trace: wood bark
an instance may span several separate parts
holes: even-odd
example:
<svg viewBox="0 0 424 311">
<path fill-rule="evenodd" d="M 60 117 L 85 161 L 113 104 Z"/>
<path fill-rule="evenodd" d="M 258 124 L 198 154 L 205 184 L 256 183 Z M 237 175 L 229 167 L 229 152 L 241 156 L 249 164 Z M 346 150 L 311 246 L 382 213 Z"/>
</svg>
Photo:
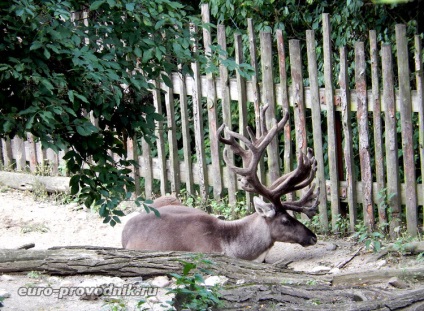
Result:
<svg viewBox="0 0 424 311">
<path fill-rule="evenodd" d="M 59 177 L 39 176 L 28 174 L 23 173 L 11 172 L 0 171 L 0 184 L 16 189 L 21 190 L 27 191 L 32 191 L 37 188 L 44 187 L 46 191 L 50 193 L 61 192 L 69 192 L 70 190 L 69 184 L 70 178 L 68 177 Z"/>
<path fill-rule="evenodd" d="M 282 310 L 413 310 L 418 310 L 424 306 L 424 286 L 417 285 L 414 290 L 383 290 L 376 288 L 353 285 L 340 285 L 334 286 L 335 282 L 328 276 L 299 273 L 278 268 L 277 266 L 235 259 L 217 254 L 208 254 L 203 257 L 215 263 L 208 270 L 217 275 L 224 275 L 229 278 L 229 282 L 220 290 L 225 306 L 219 310 L 238 310 L 248 308 L 252 310 L 267 310 L 272 307 Z M 173 273 L 181 273 L 182 267 L 181 260 L 189 260 L 190 253 L 176 252 L 147 252 L 108 248 L 89 247 L 75 246 L 77 247 L 53 248 L 46 250 L 18 250 L 4 249 L 0 250 L 0 273 L 39 271 L 53 275 L 97 274 L 125 277 L 136 276 L 146 278 Z M 388 273 L 375 272 L 374 276 L 368 273 L 350 275 L 351 279 L 370 277 L 374 279 L 383 275 L 391 276 L 395 270 Z M 412 271 L 416 275 L 424 276 L 424 269 Z M 338 284 L 343 284 L 342 279 L 338 275 Z M 415 282 L 421 282 L 424 278 L 417 277 Z M 403 270 L 399 272 L 403 275 L 408 272 Z M 350 278 L 346 277 L 344 282 Z"/>
</svg>

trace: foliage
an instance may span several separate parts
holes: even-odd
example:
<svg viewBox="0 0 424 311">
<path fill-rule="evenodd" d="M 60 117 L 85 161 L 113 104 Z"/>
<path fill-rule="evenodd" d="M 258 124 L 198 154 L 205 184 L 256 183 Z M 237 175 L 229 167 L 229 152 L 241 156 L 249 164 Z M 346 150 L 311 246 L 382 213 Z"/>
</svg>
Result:
<svg viewBox="0 0 424 311">
<path fill-rule="evenodd" d="M 189 22 L 199 24 L 197 20 L 187 16 L 185 7 L 179 3 L 167 0 L 148 1 L 142 0 L 57 1 L 53 0 L 39 2 L 31 0 L 19 1 L 6 1 L 0 4 L 0 27 L 2 31 L 0 42 L 0 137 L 26 136 L 28 131 L 46 148 L 66 151 L 67 171 L 72 174 L 71 183 L 72 194 L 79 194 L 87 207 L 94 203 L 100 205 L 99 213 L 113 225 L 123 213 L 116 209 L 121 200 L 129 198 L 135 190 L 129 167 L 136 164 L 127 159 L 126 142 L 128 137 L 137 139 L 142 136 L 151 143 L 154 133 L 155 121 L 163 119 L 155 112 L 148 89 L 154 89 L 151 79 L 163 80 L 167 85 L 171 82 L 166 74 L 177 70 L 180 63 L 182 73 L 190 73 L 190 65 L 193 60 L 198 60 L 204 65 L 205 59 L 192 52 Z M 113 152 L 117 157 L 112 157 L 109 152 Z M 95 119 L 95 126 L 89 119 Z"/>
<path fill-rule="evenodd" d="M 385 239 L 385 235 L 382 233 L 378 231 L 374 231 L 370 232 L 363 222 L 356 224 L 355 227 L 355 231 L 354 237 L 358 239 L 358 242 L 362 243 L 363 242 L 364 243 L 367 250 L 368 250 L 372 249 L 375 253 L 376 252 L 380 251 L 382 245 L 382 241 Z"/>
<path fill-rule="evenodd" d="M 191 207 L 196 208 L 218 215 L 223 216 L 227 220 L 232 220 L 241 218 L 247 215 L 247 208 L 245 200 L 240 200 L 236 202 L 235 206 L 230 205 L 227 198 L 225 198 L 218 200 L 207 198 L 206 200 L 202 197 L 191 195 L 184 190 L 186 189 L 182 189 L 180 193 L 180 198 L 183 204 Z"/>
<path fill-rule="evenodd" d="M 370 0 L 326 1 L 310 0 L 306 1 L 282 0 L 264 1 L 266 0 L 252 1 L 238 0 L 234 1 L 224 0 L 201 0 L 210 4 L 211 12 L 217 23 L 226 25 L 227 38 L 231 41 L 234 32 L 242 32 L 246 56 L 248 55 L 247 18 L 252 18 L 256 32 L 263 31 L 274 33 L 278 29 L 282 29 L 287 46 L 288 40 L 298 39 L 304 47 L 306 39 L 306 30 L 314 30 L 316 34 L 316 53 L 318 61 L 319 82 L 322 86 L 324 82 L 322 73 L 323 67 L 322 13 L 329 13 L 333 51 L 337 51 L 341 46 L 347 46 L 349 53 L 348 59 L 350 64 L 349 73 L 353 73 L 353 52 L 355 42 L 360 41 L 368 42 L 368 30 L 376 30 L 378 41 L 394 43 L 394 26 L 398 23 L 406 24 L 408 35 L 416 34 L 418 26 L 416 22 L 422 20 L 423 15 L 417 2 L 392 4 L 376 4 Z M 338 51 L 334 55 L 333 77 L 338 77 L 339 66 L 337 61 Z M 287 71 L 290 72 L 290 65 L 287 58 Z M 303 53 L 304 59 L 303 63 L 306 64 L 306 53 Z M 231 42 L 227 42 L 230 47 Z"/>
<path fill-rule="evenodd" d="M 111 298 L 107 300 L 103 306 L 103 309 L 101 310 L 116 311 L 124 311 L 128 310 L 127 306 L 124 300 L 123 299 Z"/>
<path fill-rule="evenodd" d="M 222 302 L 219 299 L 220 296 L 219 291 L 219 286 L 208 287 L 204 285 L 204 280 L 203 275 L 212 273 L 207 269 L 214 263 L 203 258 L 202 255 L 196 255 L 191 258 L 193 260 L 181 261 L 183 268 L 182 274 L 177 274 L 175 273 L 171 274 L 176 280 L 176 288 L 170 290 L 167 294 L 175 294 L 175 300 L 169 303 L 174 306 L 178 310 L 186 309 L 195 310 L 207 310 L 218 309 L 222 306 Z"/>
</svg>

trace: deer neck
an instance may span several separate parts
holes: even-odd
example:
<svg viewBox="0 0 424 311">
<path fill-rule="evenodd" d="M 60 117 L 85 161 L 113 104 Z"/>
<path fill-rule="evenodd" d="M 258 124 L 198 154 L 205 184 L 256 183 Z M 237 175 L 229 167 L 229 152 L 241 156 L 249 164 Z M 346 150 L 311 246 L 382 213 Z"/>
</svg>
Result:
<svg viewBox="0 0 424 311">
<path fill-rule="evenodd" d="M 269 225 L 263 217 L 256 213 L 255 213 L 242 219 L 233 221 L 221 221 L 222 226 L 220 231 L 222 247 L 224 253 L 229 256 L 249 260 L 255 260 L 268 251 L 273 246 L 274 242 L 271 236 Z"/>
</svg>

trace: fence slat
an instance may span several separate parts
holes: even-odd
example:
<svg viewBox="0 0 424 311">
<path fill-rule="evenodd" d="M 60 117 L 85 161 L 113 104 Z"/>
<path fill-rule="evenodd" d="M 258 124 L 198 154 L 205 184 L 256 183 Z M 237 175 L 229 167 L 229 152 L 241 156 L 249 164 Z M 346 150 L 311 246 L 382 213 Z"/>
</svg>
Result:
<svg viewBox="0 0 424 311">
<path fill-rule="evenodd" d="M 13 155 L 12 151 L 10 138 L 4 138 L 6 139 L 1 139 L 2 141 L 2 151 L 3 159 L 2 157 L 4 168 L 8 169 L 12 169 L 13 161 Z"/>
<path fill-rule="evenodd" d="M 257 59 L 256 37 L 255 33 L 252 19 L 248 17 L 247 21 L 248 25 L 249 45 L 250 61 L 252 68 L 253 66 L 254 74 L 252 77 L 251 86 L 252 84 L 253 101 L 255 114 L 255 118 L 256 136 L 259 137 L 261 136 L 260 118 L 260 114 L 261 94 L 258 80 L 259 74 L 259 67 Z M 262 158 L 258 164 L 258 174 L 259 180 L 263 182 L 265 179 L 265 173 L 264 162 Z"/>
<path fill-rule="evenodd" d="M 24 141 L 20 137 L 16 137 L 12 139 L 14 154 L 15 154 L 16 168 L 17 171 L 21 171 L 25 170 L 26 166 L 26 162 L 25 149 Z"/>
<path fill-rule="evenodd" d="M 291 73 L 292 83 L 291 87 L 293 96 L 291 98 L 293 102 L 294 118 L 294 122 L 296 145 L 295 151 L 297 156 L 302 152 L 306 155 L 307 147 L 306 123 L 305 116 L 304 94 L 303 89 L 303 75 L 301 55 L 300 44 L 299 40 L 289 40 L 289 54 L 291 66 Z M 304 193 L 308 189 L 304 189 L 299 193 Z M 301 217 L 307 219 L 306 215 L 302 214 Z"/>
<path fill-rule="evenodd" d="M 279 87 L 281 94 L 281 105 L 284 113 L 290 114 L 283 131 L 284 139 L 283 164 L 284 168 L 284 173 L 287 174 L 291 172 L 292 168 L 292 157 L 291 134 L 291 128 L 290 107 L 287 82 L 286 60 L 284 39 L 282 30 L 278 29 L 276 33 L 277 39 L 277 47 L 279 63 L 279 72 L 280 82 Z M 293 201 L 293 194 L 289 194 L 285 195 L 288 201 Z"/>
<path fill-rule="evenodd" d="M 180 95 L 180 105 L 181 113 L 182 133 L 183 145 L 184 163 L 186 175 L 185 180 L 186 190 L 188 194 L 194 195 L 193 169 L 192 166 L 192 156 L 190 148 L 191 140 L 190 129 L 189 131 L 190 118 L 187 105 L 187 91 L 186 76 L 180 75 L 181 86 Z"/>
<path fill-rule="evenodd" d="M 160 185 L 161 195 L 165 195 L 168 189 L 167 184 L 168 181 L 167 176 L 166 157 L 165 153 L 165 149 L 164 132 L 163 121 L 156 121 L 156 125 L 155 134 L 157 138 L 157 142 L 156 143 L 159 162 L 160 168 Z M 162 114 L 162 107 L 161 92 L 159 88 L 159 83 L 156 81 L 153 82 L 155 88 L 153 91 L 153 100 L 155 109 L 157 114 Z"/>
<path fill-rule="evenodd" d="M 217 99 L 215 83 L 212 73 L 206 74 L 207 82 L 207 107 L 208 115 L 209 133 L 212 171 L 214 172 L 214 177 L 212 180 L 214 198 L 219 199 L 222 192 L 222 178 L 220 161 L 221 157 L 219 149 L 219 144 L 216 133 L 217 133 L 217 113 L 216 109 Z M 211 34 L 209 30 L 203 27 L 203 40 L 205 53 L 206 57 L 210 57 L 211 53 L 211 46 L 212 42 L 211 38 Z M 209 5 L 206 3 L 201 5 L 202 19 L 203 23 L 210 23 L 210 16 Z"/>
<path fill-rule="evenodd" d="M 380 91 L 379 81 L 378 60 L 377 35 L 375 30 L 371 30 L 369 33 L 370 41 L 371 72 L 372 92 L 372 100 L 371 104 L 373 108 L 373 117 L 374 151 L 374 155 L 375 159 L 382 159 L 375 161 L 376 171 L 376 179 L 378 186 L 378 192 L 384 191 L 385 187 L 385 180 L 383 146 L 382 123 L 381 114 Z M 382 224 L 387 224 L 387 218 L 384 201 L 384 197 L 380 196 L 377 202 L 378 207 L 379 223 Z"/>
<path fill-rule="evenodd" d="M 36 143 L 35 143 L 33 135 L 30 133 L 27 134 L 28 152 L 28 159 L 27 159 L 29 162 L 30 170 L 33 174 L 36 170 L 37 166 L 37 160 Z"/>
<path fill-rule="evenodd" d="M 340 73 L 339 78 L 340 92 L 340 96 L 342 111 L 342 122 L 344 137 L 344 155 L 345 161 L 346 181 L 347 185 L 346 190 L 346 195 L 348 204 L 350 231 L 354 232 L 357 219 L 357 198 L 356 179 L 354 167 L 353 140 L 353 136 L 351 122 L 351 114 L 352 116 L 349 89 L 348 71 L 347 54 L 347 50 L 345 46 L 340 49 Z"/>
<path fill-rule="evenodd" d="M 393 69 L 392 52 L 391 45 L 382 45 L 381 49 L 382 61 L 383 96 L 383 100 L 385 112 L 385 140 L 387 175 L 387 185 L 388 203 L 392 214 L 389 226 L 391 236 L 395 238 L 395 230 L 400 224 L 400 215 L 401 211 L 400 207 L 401 193 L 400 189 L 398 157 L 397 129 L 396 120 L 396 111 L 395 98 Z"/>
<path fill-rule="evenodd" d="M 229 76 L 227 67 L 220 63 L 219 69 L 221 86 L 222 98 L 221 102 L 222 106 L 223 122 L 232 130 L 232 119 L 231 104 L 229 84 Z M 236 174 L 232 170 L 226 169 L 224 177 L 228 188 L 228 192 L 229 204 L 234 207 L 236 203 L 236 199 L 237 183 Z M 218 25 L 217 35 L 217 39 L 218 43 L 225 52 L 227 49 L 226 42 L 225 25 Z M 227 148 L 227 153 L 228 159 L 233 166 L 234 164 L 234 155 L 230 148 Z M 226 59 L 226 55 L 222 55 L 221 58 Z"/>
<path fill-rule="evenodd" d="M 317 166 L 316 181 L 320 189 L 319 200 L 319 214 L 320 224 L 324 232 L 328 231 L 329 227 L 327 209 L 327 201 L 324 165 L 323 148 L 323 141 L 321 123 L 321 111 L 319 95 L 318 76 L 316 53 L 315 34 L 311 29 L 306 32 L 307 53 L 308 63 L 308 72 L 310 84 L 311 107 L 313 135 L 313 145 L 316 161 L 317 159 Z"/>
<path fill-rule="evenodd" d="M 246 82 L 245 78 L 240 75 L 239 71 L 236 71 L 237 89 L 239 96 L 238 102 L 239 120 L 239 133 L 244 136 L 247 137 L 248 116 L 247 105 Z M 241 34 L 236 33 L 234 36 L 235 56 L 235 60 L 238 65 L 244 63 L 243 50 L 242 42 L 242 38 Z M 252 194 L 246 191 L 246 201 L 249 212 L 253 211 L 251 207 Z"/>
<path fill-rule="evenodd" d="M 171 182 L 171 193 L 175 194 L 179 193 L 181 184 L 180 175 L 179 159 L 176 135 L 177 131 L 176 129 L 174 103 L 173 89 L 165 86 L 165 102 L 167 121 L 168 133 L 169 159 L 170 165 L 169 178 Z"/>
<path fill-rule="evenodd" d="M 294 119 L 296 143 L 296 153 L 301 152 L 306 153 L 307 147 L 306 127 L 305 112 L 303 85 L 303 74 L 300 48 L 300 44 L 299 40 L 289 40 L 289 53 L 291 66 L 292 88 L 292 96 L 294 111 Z"/>
<path fill-rule="evenodd" d="M 362 198 L 364 221 L 369 230 L 372 231 L 374 226 L 374 217 L 372 191 L 372 177 L 370 155 L 369 133 L 368 122 L 368 108 L 366 82 L 366 68 L 364 44 L 363 42 L 355 42 L 355 83 L 357 98 L 357 117 L 359 140 L 359 152 L 362 188 Z"/>
<path fill-rule="evenodd" d="M 397 62 L 398 66 L 399 93 L 400 103 L 401 131 L 405 180 L 406 190 L 406 208 L 407 230 L 411 236 L 417 236 L 417 203 L 416 180 L 413 143 L 412 114 L 409 68 L 408 45 L 406 34 L 406 26 L 398 24 L 395 29 L 396 35 Z"/>
<path fill-rule="evenodd" d="M 269 105 L 266 114 L 267 128 L 269 129 L 276 124 L 276 106 L 274 90 L 272 56 L 273 58 L 272 47 L 272 40 L 271 33 L 267 32 L 261 32 L 260 35 L 261 62 L 262 76 L 262 101 L 265 105 Z M 280 177 L 280 172 L 279 157 L 277 136 L 270 143 L 267 148 L 268 158 L 268 171 L 270 184 Z"/>
<path fill-rule="evenodd" d="M 202 107 L 202 87 L 201 82 L 200 67 L 197 61 L 192 64 L 193 76 L 194 82 L 192 86 L 192 91 L 194 131 L 195 139 L 195 144 L 197 160 L 197 177 L 200 189 L 200 195 L 205 201 L 208 195 L 208 179 L 206 162 L 205 155 L 204 137 Z M 192 31 L 194 35 L 193 42 L 193 49 L 195 52 L 198 50 L 197 45 L 198 45 L 196 37 L 197 29 L 196 25 L 192 25 Z"/>
<path fill-rule="evenodd" d="M 141 142 L 142 150 L 142 161 L 143 165 L 139 169 L 142 170 L 141 174 L 144 178 L 144 190 L 145 198 L 148 199 L 152 199 L 153 189 L 153 172 L 151 152 L 150 146 L 143 137 Z"/>
<path fill-rule="evenodd" d="M 414 52 L 415 66 L 416 90 L 417 90 L 418 106 L 419 138 L 418 153 L 421 163 L 421 177 L 422 201 L 424 202 L 424 80 L 423 65 L 422 48 L 422 44 L 421 39 L 419 35 L 415 35 L 414 40 L 415 54 Z M 424 203 L 423 204 L 423 215 L 424 213 Z M 424 216 L 423 218 L 423 223 L 424 221 Z M 424 227 L 424 222 L 423 224 L 423 229 Z"/>
<path fill-rule="evenodd" d="M 339 185 L 338 170 L 337 172 L 338 165 L 335 126 L 335 111 L 333 95 L 332 72 L 332 56 L 331 33 L 331 27 L 328 13 L 324 13 L 322 16 L 323 22 L 323 33 L 324 45 L 323 49 L 324 57 L 324 70 L 325 92 L 325 101 L 327 109 L 328 153 L 330 180 L 330 186 L 331 194 L 330 198 L 332 215 L 332 230 L 335 230 L 337 217 L 340 213 L 339 190 Z"/>
</svg>

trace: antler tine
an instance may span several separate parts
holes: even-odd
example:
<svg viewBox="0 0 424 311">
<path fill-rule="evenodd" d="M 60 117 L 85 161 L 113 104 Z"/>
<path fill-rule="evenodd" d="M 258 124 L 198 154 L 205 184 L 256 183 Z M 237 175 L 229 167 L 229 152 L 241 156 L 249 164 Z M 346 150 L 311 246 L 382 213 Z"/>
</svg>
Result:
<svg viewBox="0 0 424 311">
<path fill-rule="evenodd" d="M 287 210 L 291 210 L 296 212 L 300 212 L 306 214 L 311 219 L 317 212 L 317 207 L 319 203 L 318 197 L 320 192 L 320 188 L 318 186 L 317 191 L 314 192 L 316 184 L 313 184 L 304 195 L 300 200 L 293 202 L 282 202 L 282 207 Z"/>
<path fill-rule="evenodd" d="M 301 189 L 310 184 L 315 177 L 317 162 L 314 156 L 311 148 L 308 148 L 306 156 L 303 152 L 300 152 L 298 159 L 298 167 L 293 171 L 289 173 L 282 176 L 273 183 L 270 187 L 273 197 L 280 197 L 285 194 L 291 192 Z"/>
<path fill-rule="evenodd" d="M 262 184 L 257 175 L 257 170 L 258 164 L 266 148 L 272 140 L 284 127 L 288 120 L 289 115 L 288 111 L 284 111 L 284 117 L 268 131 L 266 125 L 266 118 L 265 113 L 268 108 L 268 105 L 261 107 L 260 114 L 260 124 L 257 130 L 261 130 L 261 134 L 258 138 L 248 126 L 247 131 L 250 137 L 250 140 L 244 136 L 230 130 L 223 125 L 219 128 L 217 132 L 219 140 L 227 145 L 224 151 L 224 160 L 229 168 L 241 177 L 241 185 L 244 190 L 262 195 L 273 203 L 275 208 L 302 212 L 306 214 L 310 217 L 315 214 L 317 209 L 319 188 L 315 193 L 315 185 L 313 185 L 299 201 L 293 202 L 281 202 L 280 197 L 284 194 L 301 189 L 309 185 L 315 177 L 317 166 L 317 162 L 313 154 L 312 149 L 308 148 L 306 154 L 300 151 L 298 159 L 298 167 L 293 171 L 279 178 L 269 187 Z M 237 167 L 230 162 L 228 158 L 228 147 L 236 154 L 242 157 L 243 163 L 243 168 Z M 247 150 L 238 143 L 236 139 L 245 144 Z M 230 138 L 225 138 L 221 134 L 223 130 Z"/>
</svg>

